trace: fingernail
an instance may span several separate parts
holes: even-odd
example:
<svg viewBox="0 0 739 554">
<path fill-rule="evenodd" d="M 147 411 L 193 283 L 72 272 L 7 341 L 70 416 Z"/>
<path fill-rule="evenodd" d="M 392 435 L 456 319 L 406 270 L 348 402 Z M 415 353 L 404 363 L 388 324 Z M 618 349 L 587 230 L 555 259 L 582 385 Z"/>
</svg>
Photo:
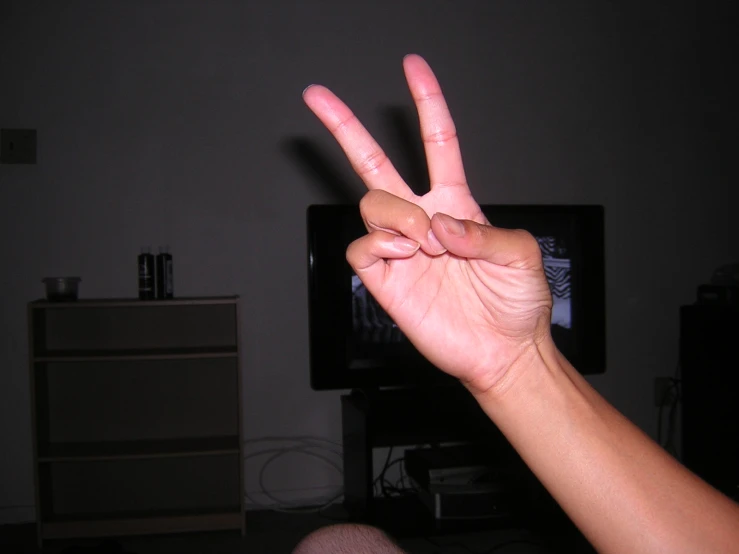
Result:
<svg viewBox="0 0 739 554">
<path fill-rule="evenodd" d="M 439 251 L 440 254 L 446 251 L 446 249 L 440 242 L 434 233 L 432 229 L 429 229 L 428 234 L 428 238 L 429 244 L 435 251 Z"/>
<path fill-rule="evenodd" d="M 394 238 L 394 245 L 400 250 L 406 252 L 415 252 L 420 247 L 419 243 L 413 240 L 406 237 L 398 236 Z"/>
<path fill-rule="evenodd" d="M 437 215 L 444 228 L 449 234 L 460 237 L 464 235 L 465 231 L 465 228 L 463 223 L 445 214 L 439 213 Z"/>
<path fill-rule="evenodd" d="M 302 95 L 306 95 L 305 94 L 308 90 L 314 86 L 315 86 L 314 84 L 310 84 L 303 90 Z"/>
</svg>

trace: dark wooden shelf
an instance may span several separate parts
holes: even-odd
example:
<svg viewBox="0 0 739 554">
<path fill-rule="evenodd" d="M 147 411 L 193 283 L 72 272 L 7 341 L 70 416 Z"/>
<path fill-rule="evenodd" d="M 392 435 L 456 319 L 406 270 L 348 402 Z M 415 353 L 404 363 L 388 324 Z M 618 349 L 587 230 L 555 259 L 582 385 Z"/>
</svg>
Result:
<svg viewBox="0 0 739 554">
<path fill-rule="evenodd" d="M 110 441 L 55 443 L 39 444 L 38 463 L 69 462 L 138 459 L 150 459 L 172 457 L 210 456 L 219 455 L 238 455 L 240 446 L 238 436 L 234 436 L 156 440 Z"/>
<path fill-rule="evenodd" d="M 165 533 L 219 529 L 244 529 L 242 414 L 240 402 L 239 301 L 238 295 L 142 301 L 136 298 L 109 298 L 56 302 L 41 299 L 28 303 L 32 416 L 34 440 L 33 454 L 36 489 L 36 516 L 39 544 L 43 539 Z"/>
<path fill-rule="evenodd" d="M 90 513 L 48 517 L 40 522 L 41 536 L 45 539 L 52 539 L 130 535 L 158 533 L 173 533 L 185 531 L 243 529 L 243 517 L 239 505 L 215 510 L 169 511 L 145 511 L 130 513 Z"/>
<path fill-rule="evenodd" d="M 33 362 L 40 363 L 63 362 L 86 362 L 140 360 L 202 359 L 212 358 L 237 357 L 237 346 L 214 346 L 213 347 L 175 348 L 135 349 L 87 350 L 49 350 L 36 353 L 33 358 Z"/>
<path fill-rule="evenodd" d="M 39 299 L 30 303 L 31 308 L 35 309 L 40 308 L 44 309 L 69 308 L 98 308 L 121 307 L 134 307 L 149 308 L 163 306 L 217 305 L 222 304 L 232 304 L 238 302 L 239 296 L 223 296 L 221 297 L 186 297 L 169 299 L 141 300 L 137 298 L 110 298 L 88 299 L 80 299 L 72 301 L 49 301 L 45 299 Z"/>
</svg>

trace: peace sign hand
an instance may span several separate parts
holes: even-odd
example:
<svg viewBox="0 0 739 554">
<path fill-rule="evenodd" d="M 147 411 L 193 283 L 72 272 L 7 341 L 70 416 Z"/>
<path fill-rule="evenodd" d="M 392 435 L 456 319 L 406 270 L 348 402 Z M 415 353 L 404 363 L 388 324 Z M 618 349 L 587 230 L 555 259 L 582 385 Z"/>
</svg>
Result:
<svg viewBox="0 0 739 554">
<path fill-rule="evenodd" d="M 360 210 L 369 233 L 351 244 L 346 252 L 348 261 L 363 283 L 421 353 L 439 368 L 459 379 L 475 393 L 502 385 L 509 369 L 526 351 L 549 339 L 552 301 L 537 242 L 527 231 L 502 229 L 491 226 L 473 198 L 466 181 L 456 130 L 436 77 L 423 59 L 416 55 L 408 55 L 403 62 L 406 78 L 418 111 L 431 184 L 430 192 L 418 197 L 399 175 L 386 155 L 348 107 L 325 87 L 314 85 L 304 92 L 304 101 L 332 133 L 369 190 L 360 203 Z"/>
</svg>

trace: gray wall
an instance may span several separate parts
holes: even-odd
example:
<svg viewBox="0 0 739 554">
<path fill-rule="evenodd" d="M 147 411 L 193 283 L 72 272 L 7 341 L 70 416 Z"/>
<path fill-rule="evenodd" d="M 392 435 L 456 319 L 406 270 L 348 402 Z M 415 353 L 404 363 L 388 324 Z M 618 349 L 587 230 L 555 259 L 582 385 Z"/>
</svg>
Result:
<svg viewBox="0 0 739 554">
<path fill-rule="evenodd" d="M 38 165 L 0 167 L 0 323 L 0 522 L 31 519 L 32 484 L 25 303 L 43 294 L 39 280 L 46 275 L 81 275 L 83 297 L 136 295 L 134 260 L 140 245 L 168 243 L 174 254 L 177 295 L 240 294 L 243 300 L 244 422 L 247 437 L 306 435 L 340 438 L 339 393 L 312 393 L 308 381 L 305 209 L 310 204 L 360 197 L 363 189 L 327 133 L 302 104 L 301 90 L 316 81 L 334 88 L 396 158 L 401 151 L 387 117 L 389 107 L 410 106 L 399 62 L 410 51 L 424 54 L 438 73 L 457 123 L 471 186 L 479 201 L 487 203 L 603 203 L 607 211 L 608 373 L 589 380 L 618 408 L 654 437 L 657 413 L 652 406 L 652 378 L 673 373 L 677 360 L 679 306 L 693 300 L 696 285 L 707 280 L 716 266 L 739 257 L 728 237 L 738 231 L 729 208 L 737 203 L 722 156 L 721 97 L 704 91 L 704 87 L 720 89 L 711 39 L 712 22 L 697 17 L 695 4 L 662 9 L 645 2 L 633 14 L 593 2 L 395 1 L 368 2 L 275 0 L 251 2 L 3 2 L 0 6 L 0 126 L 39 129 Z M 270 468 L 267 483 L 286 499 L 324 497 L 340 483 L 339 475 L 319 460 L 293 455 Z M 307 140 L 347 186 L 340 193 L 330 188 L 293 153 Z M 247 489 L 256 490 L 259 461 L 247 465 Z M 414 164 L 401 157 L 397 165 L 413 177 Z"/>
</svg>

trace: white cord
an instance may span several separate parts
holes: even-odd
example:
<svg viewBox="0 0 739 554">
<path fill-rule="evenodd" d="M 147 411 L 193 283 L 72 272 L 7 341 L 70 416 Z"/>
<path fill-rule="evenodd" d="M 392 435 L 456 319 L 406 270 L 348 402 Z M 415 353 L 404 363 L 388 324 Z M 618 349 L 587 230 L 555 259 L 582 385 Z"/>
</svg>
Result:
<svg viewBox="0 0 739 554">
<path fill-rule="evenodd" d="M 307 508 L 297 503 L 287 502 L 272 495 L 265 486 L 264 477 L 267 467 L 278 458 L 287 454 L 296 453 L 311 456 L 322 460 L 336 469 L 341 475 L 344 471 L 337 462 L 326 455 L 313 451 L 317 449 L 344 458 L 340 443 L 319 437 L 305 436 L 294 436 L 292 437 L 262 437 L 255 439 L 244 440 L 245 444 L 272 442 L 295 442 L 299 444 L 288 447 L 273 447 L 246 454 L 245 460 L 265 455 L 272 454 L 260 469 L 259 478 L 260 493 L 276 503 L 277 505 L 267 505 L 254 500 L 245 492 L 246 498 L 253 504 L 261 508 L 279 512 L 294 513 L 314 513 L 322 511 L 343 497 L 343 490 L 319 506 Z"/>
</svg>

